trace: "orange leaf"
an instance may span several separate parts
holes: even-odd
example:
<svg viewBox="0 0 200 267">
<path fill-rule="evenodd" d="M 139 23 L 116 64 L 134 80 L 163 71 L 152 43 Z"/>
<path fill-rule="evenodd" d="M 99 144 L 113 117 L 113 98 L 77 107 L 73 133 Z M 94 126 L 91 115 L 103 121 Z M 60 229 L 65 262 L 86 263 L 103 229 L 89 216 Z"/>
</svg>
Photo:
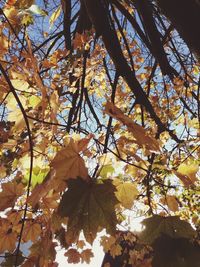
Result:
<svg viewBox="0 0 200 267">
<path fill-rule="evenodd" d="M 66 147 L 59 151 L 53 160 L 50 165 L 55 172 L 55 178 L 57 179 L 61 179 L 66 180 L 70 178 L 75 178 L 80 177 L 87 181 L 88 177 L 88 174 L 84 161 L 79 154 L 80 150 L 81 150 L 86 146 L 79 142 L 74 142 L 72 138 L 69 143 Z M 79 143 L 81 144 L 79 147 Z"/>
<path fill-rule="evenodd" d="M 41 225 L 37 223 L 28 221 L 29 222 L 26 222 L 24 229 L 23 236 L 23 240 L 26 242 L 30 240 L 32 241 L 36 241 L 41 233 Z"/>
<path fill-rule="evenodd" d="M 13 181 L 6 183 L 2 184 L 2 192 L 0 192 L 0 211 L 2 211 L 9 207 L 13 207 L 14 206 L 16 201 L 18 197 L 22 195 L 24 190 L 23 191 L 24 187 L 22 184 L 18 184 L 14 181 Z"/>
<path fill-rule="evenodd" d="M 167 195 L 166 198 L 166 203 L 169 209 L 174 212 L 178 211 L 179 207 L 178 203 L 175 197 L 176 196 L 171 195 Z"/>
<path fill-rule="evenodd" d="M 15 249 L 16 245 L 17 235 L 14 231 L 13 233 L 11 228 L 9 229 L 8 229 L 7 233 L 2 233 L 0 230 L 0 237 L 1 235 L 0 242 L 0 253 L 1 253 L 7 250 L 10 252 L 11 252 Z"/>
<path fill-rule="evenodd" d="M 118 108 L 112 103 L 108 101 L 105 107 L 105 113 L 107 113 L 107 114 L 121 122 L 122 124 L 126 125 L 128 129 L 133 135 L 135 139 L 137 144 L 142 147 L 143 146 L 144 146 L 148 149 L 155 152 L 159 152 L 160 150 L 158 141 L 153 137 L 149 135 L 143 127 L 135 123 Z"/>
<path fill-rule="evenodd" d="M 93 139 L 94 135 L 93 134 L 89 134 L 87 137 L 82 139 L 78 141 L 78 151 L 81 152 L 82 151 L 83 153 L 85 149 L 86 150 L 89 143 L 92 137 Z"/>
</svg>

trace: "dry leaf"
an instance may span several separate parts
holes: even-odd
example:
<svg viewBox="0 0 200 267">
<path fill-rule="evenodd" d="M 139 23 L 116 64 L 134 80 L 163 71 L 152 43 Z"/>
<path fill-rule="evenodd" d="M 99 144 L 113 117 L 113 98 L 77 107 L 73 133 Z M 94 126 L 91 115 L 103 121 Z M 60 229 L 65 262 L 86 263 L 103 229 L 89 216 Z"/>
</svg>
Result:
<svg viewBox="0 0 200 267">
<path fill-rule="evenodd" d="M 82 251 L 81 254 L 81 261 L 82 263 L 85 262 L 88 264 L 90 263 L 92 257 L 94 257 L 94 255 L 92 251 L 90 250 L 92 249 L 86 249 Z"/>
<path fill-rule="evenodd" d="M 22 195 L 24 191 L 24 186 L 21 184 L 17 184 L 16 181 L 10 181 L 12 182 L 5 183 L 1 185 L 2 187 L 2 192 L 0 192 L 0 211 L 2 211 L 9 207 L 10 207 L 14 206 L 16 201 L 18 197 Z"/>
<path fill-rule="evenodd" d="M 37 223 L 33 222 L 27 221 L 24 228 L 23 235 L 23 240 L 26 242 L 30 240 L 34 242 L 35 241 L 37 240 L 41 233 L 41 225 Z"/>
<path fill-rule="evenodd" d="M 184 163 L 180 164 L 177 170 L 178 171 L 175 171 L 176 176 L 183 182 L 185 186 L 188 186 L 194 184 L 197 179 L 196 175 L 199 169 L 199 165 L 193 162 L 188 162 L 188 164 Z"/>
<path fill-rule="evenodd" d="M 166 198 L 166 203 L 169 209 L 174 212 L 178 211 L 179 207 L 178 203 L 175 197 L 176 196 L 171 195 L 167 195 Z"/>
<path fill-rule="evenodd" d="M 0 242 L 0 253 L 2 253 L 7 250 L 7 251 L 11 252 L 15 249 L 16 245 L 17 235 L 16 233 L 12 231 L 12 228 L 9 228 L 8 227 L 7 232 L 0 230 L 0 237 L 1 235 Z"/>
<path fill-rule="evenodd" d="M 55 179 L 61 179 L 66 180 L 70 178 L 75 178 L 80 177 L 83 179 L 88 180 L 88 173 L 84 161 L 79 154 L 79 153 L 82 148 L 83 147 L 79 147 L 79 144 L 72 139 L 71 139 L 68 145 L 57 153 L 50 165 L 55 172 Z"/>
<path fill-rule="evenodd" d="M 137 144 L 142 147 L 144 146 L 149 150 L 155 152 L 159 152 L 160 150 L 158 141 L 153 137 L 149 135 L 143 127 L 135 123 L 118 108 L 112 103 L 108 101 L 105 107 L 105 113 L 118 120 L 123 124 L 127 126 L 128 129 L 133 135 Z"/>
<path fill-rule="evenodd" d="M 75 249 L 70 249 L 64 254 L 68 259 L 68 263 L 72 263 L 75 264 L 80 262 L 81 256 L 79 252 Z"/>
</svg>

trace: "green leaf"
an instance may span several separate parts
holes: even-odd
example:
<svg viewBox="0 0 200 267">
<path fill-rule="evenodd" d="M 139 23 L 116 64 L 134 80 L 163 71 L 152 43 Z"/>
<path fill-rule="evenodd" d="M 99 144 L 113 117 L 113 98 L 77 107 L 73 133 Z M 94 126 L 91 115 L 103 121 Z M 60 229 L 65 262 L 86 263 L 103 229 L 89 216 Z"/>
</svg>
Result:
<svg viewBox="0 0 200 267">
<path fill-rule="evenodd" d="M 177 216 L 164 217 L 157 215 L 151 217 L 144 220 L 143 220 L 142 224 L 146 225 L 145 226 L 145 229 L 140 233 L 139 237 L 141 241 L 147 244 L 151 244 L 159 237 L 163 234 L 170 236 L 172 238 L 193 238 L 196 232 L 195 231 L 188 222 L 182 220 Z"/>
<path fill-rule="evenodd" d="M 111 165 L 113 164 L 107 164 L 102 167 L 100 172 L 99 175 L 104 179 L 108 178 L 109 176 L 113 174 L 115 170 L 113 166 Z"/>
<path fill-rule="evenodd" d="M 38 96 L 32 95 L 29 99 L 29 103 L 31 107 L 35 108 L 41 101 L 41 100 Z"/>
<path fill-rule="evenodd" d="M 94 181 L 86 182 L 80 178 L 73 180 L 69 180 L 68 185 L 68 189 L 63 195 L 58 209 L 58 213 L 63 217 L 68 217 L 67 236 L 67 242 L 74 242 L 82 229 L 85 237 L 88 242 L 92 243 L 96 236 L 97 232 L 104 228 L 111 234 L 115 232 L 117 221 L 115 210 L 115 206 L 118 202 L 115 196 L 115 188 L 111 180 L 106 180 L 102 183 L 98 183 Z"/>
<path fill-rule="evenodd" d="M 33 188 L 37 185 L 35 184 L 41 184 L 46 176 L 49 170 L 49 168 L 47 168 L 41 169 L 41 168 L 37 166 L 33 168 L 31 183 L 31 184 Z M 27 182 L 29 179 L 29 170 L 27 170 L 27 172 L 24 177 L 24 178 Z"/>
</svg>

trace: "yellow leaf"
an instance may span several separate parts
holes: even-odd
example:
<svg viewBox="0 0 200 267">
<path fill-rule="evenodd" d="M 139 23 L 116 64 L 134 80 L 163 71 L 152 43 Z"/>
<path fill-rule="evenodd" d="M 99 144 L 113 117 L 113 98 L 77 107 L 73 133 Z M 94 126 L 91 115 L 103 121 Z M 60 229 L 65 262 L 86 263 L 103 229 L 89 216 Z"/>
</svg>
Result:
<svg viewBox="0 0 200 267">
<path fill-rule="evenodd" d="M 199 165 L 193 162 L 194 163 L 188 162 L 188 164 L 183 163 L 179 165 L 178 170 L 177 170 L 180 174 L 185 175 L 194 183 L 196 180 L 196 173 L 197 173 L 199 169 Z"/>
<path fill-rule="evenodd" d="M 15 131 L 20 132 L 18 131 L 22 131 L 22 130 L 26 125 L 24 119 L 24 118 L 20 109 L 16 109 L 14 110 L 10 112 L 9 111 L 8 119 L 9 121 L 14 122 L 15 122 L 15 126 L 14 127 Z"/>
<path fill-rule="evenodd" d="M 23 15 L 23 16 L 21 20 L 21 24 L 25 25 L 23 26 L 28 26 L 34 23 L 34 19 L 32 15 L 30 14 L 27 14 Z"/>
<path fill-rule="evenodd" d="M 169 209 L 174 212 L 178 211 L 179 207 L 178 203 L 175 197 L 176 196 L 168 195 L 166 197 L 166 203 Z"/>
<path fill-rule="evenodd" d="M 196 163 L 192 161 L 187 161 L 189 162 L 180 164 L 177 170 L 178 171 L 174 171 L 175 175 L 181 180 L 186 187 L 187 187 L 194 184 L 197 179 L 196 175 L 199 169 L 199 165 Z"/>
<path fill-rule="evenodd" d="M 59 6 L 52 14 L 49 20 L 50 25 L 50 29 L 51 28 L 57 19 L 60 15 L 61 11 L 61 6 Z"/>
<path fill-rule="evenodd" d="M 135 123 L 118 108 L 112 103 L 108 101 L 105 107 L 105 113 L 118 120 L 123 124 L 127 126 L 128 130 L 132 133 L 135 139 L 135 141 L 138 145 L 142 147 L 144 146 L 149 150 L 155 152 L 159 152 L 160 150 L 158 141 L 153 137 L 149 136 L 149 135 L 143 127 Z"/>
<path fill-rule="evenodd" d="M 135 200 L 138 194 L 138 191 L 136 187 L 133 183 L 129 182 L 123 182 L 119 180 L 114 180 L 113 182 L 116 187 L 117 191 L 115 194 L 117 198 L 125 208 L 130 209 L 132 208 L 134 200 Z"/>
<path fill-rule="evenodd" d="M 28 88 L 30 87 L 28 83 L 29 82 L 24 81 L 26 80 L 20 79 L 11 79 L 11 82 L 14 88 L 20 91 L 26 92 L 24 91 L 28 92 Z"/>
<path fill-rule="evenodd" d="M 16 100 L 12 94 L 11 94 L 7 97 L 6 102 L 7 100 L 6 106 L 8 109 L 8 121 L 15 122 L 15 125 L 12 130 L 19 131 L 21 132 L 26 125 L 24 119 L 23 115 L 20 109 L 17 104 Z M 25 105 L 25 98 L 21 97 L 20 100 L 23 106 Z"/>
</svg>

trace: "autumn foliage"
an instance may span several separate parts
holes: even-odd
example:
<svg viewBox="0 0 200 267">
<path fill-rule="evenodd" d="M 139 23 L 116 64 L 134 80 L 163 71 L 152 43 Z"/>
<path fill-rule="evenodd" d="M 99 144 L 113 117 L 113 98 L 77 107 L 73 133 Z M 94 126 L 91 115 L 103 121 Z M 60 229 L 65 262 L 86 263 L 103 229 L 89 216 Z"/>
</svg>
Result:
<svg viewBox="0 0 200 267">
<path fill-rule="evenodd" d="M 115 260 L 122 266 L 149 267 L 200 267 L 200 191 L 199 168 L 200 145 L 199 141 L 200 111 L 200 86 L 198 44 L 196 39 L 190 44 L 187 35 L 180 26 L 182 22 L 171 18 L 170 8 L 171 1 L 165 6 L 163 1 L 138 0 L 132 1 L 108 0 L 57 1 L 9 0 L 0 2 L 0 187 L 0 252 L 3 261 L 1 266 L 44 267 L 58 266 L 56 260 L 57 249 L 61 247 L 65 250 L 66 263 L 89 263 L 93 256 L 92 245 L 98 234 L 104 230 L 99 242 L 109 257 L 104 259 L 102 267 L 117 266 Z M 137 216 L 143 218 L 143 230 L 137 234 L 130 228 Z M 25 243 L 30 251 L 25 255 L 22 248 Z M 192 3 L 195 7 L 200 9 L 199 4 Z"/>
</svg>

